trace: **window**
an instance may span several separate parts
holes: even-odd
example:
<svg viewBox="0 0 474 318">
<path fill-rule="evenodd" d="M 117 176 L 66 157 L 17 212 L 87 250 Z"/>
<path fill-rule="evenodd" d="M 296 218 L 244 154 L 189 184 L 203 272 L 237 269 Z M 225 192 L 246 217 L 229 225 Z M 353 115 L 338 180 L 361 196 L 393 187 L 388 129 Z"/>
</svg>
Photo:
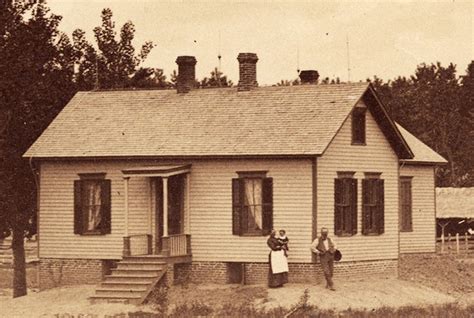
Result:
<svg viewBox="0 0 474 318">
<path fill-rule="evenodd" d="M 273 224 L 273 209 L 272 205 L 273 189 L 273 178 L 267 178 L 265 172 L 239 172 L 239 178 L 232 179 L 233 215 L 233 235 L 266 235 L 270 234 Z"/>
<path fill-rule="evenodd" d="M 338 172 L 338 178 L 334 179 L 335 189 L 335 205 L 334 220 L 335 234 L 341 236 L 353 235 L 357 233 L 357 179 L 353 179 L 354 172 Z"/>
<path fill-rule="evenodd" d="M 400 231 L 412 231 L 412 177 L 401 177 L 400 182 L 400 207 L 401 211 L 400 216 Z"/>
<path fill-rule="evenodd" d="M 382 234 L 384 231 L 384 180 L 380 178 L 380 173 L 366 173 L 365 177 L 362 181 L 362 194 L 363 198 L 362 215 L 362 234 L 369 235 Z"/>
<path fill-rule="evenodd" d="M 110 180 L 104 179 L 106 174 L 80 174 L 80 180 L 74 180 L 74 233 L 83 235 L 86 234 L 107 234 L 111 232 L 111 184 Z"/>
<path fill-rule="evenodd" d="M 364 107 L 355 107 L 352 113 L 352 144 L 359 145 L 365 145 L 366 143 L 366 108 Z"/>
</svg>

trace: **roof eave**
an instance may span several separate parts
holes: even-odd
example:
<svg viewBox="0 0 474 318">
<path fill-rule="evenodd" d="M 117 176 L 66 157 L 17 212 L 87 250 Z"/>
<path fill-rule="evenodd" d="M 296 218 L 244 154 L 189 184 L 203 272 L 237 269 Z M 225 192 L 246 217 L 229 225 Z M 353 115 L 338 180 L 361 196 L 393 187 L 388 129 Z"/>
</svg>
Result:
<svg viewBox="0 0 474 318">
<path fill-rule="evenodd" d="M 400 142 L 401 148 L 397 147 L 397 145 L 393 145 L 392 139 L 388 136 L 389 141 L 396 152 L 400 160 L 405 159 L 414 159 L 414 154 L 398 129 L 395 123 L 391 118 L 385 108 L 382 102 L 378 96 L 372 84 L 370 82 L 367 90 L 364 94 L 364 98 L 367 92 L 370 92 L 372 96 L 373 96 L 380 107 L 380 109 L 384 118 L 379 118 L 382 120 L 386 120 L 389 124 L 392 132 L 394 132 L 396 139 Z"/>
<path fill-rule="evenodd" d="M 401 163 L 415 165 L 420 165 L 443 166 L 448 164 L 448 162 L 446 161 L 432 161 L 407 159 L 401 159 L 399 160 Z"/>
<path fill-rule="evenodd" d="M 231 154 L 209 155 L 131 155 L 109 156 L 33 156 L 35 155 L 27 156 L 22 156 L 25 158 L 35 159 L 37 161 L 54 161 L 69 160 L 73 161 L 80 160 L 174 160 L 187 159 L 185 160 L 194 159 L 216 159 L 220 160 L 231 159 L 283 159 L 287 158 L 296 159 L 309 159 L 321 156 L 321 154 L 313 153 L 311 154 Z"/>
</svg>

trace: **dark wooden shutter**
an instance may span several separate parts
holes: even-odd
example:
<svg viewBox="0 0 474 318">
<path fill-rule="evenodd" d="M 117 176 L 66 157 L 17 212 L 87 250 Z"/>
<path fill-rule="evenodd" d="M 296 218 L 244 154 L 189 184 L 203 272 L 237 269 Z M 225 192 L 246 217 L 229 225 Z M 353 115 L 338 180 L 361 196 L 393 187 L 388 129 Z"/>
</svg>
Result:
<svg viewBox="0 0 474 318">
<path fill-rule="evenodd" d="M 262 235 L 269 235 L 273 227 L 273 178 L 264 178 L 262 181 Z"/>
<path fill-rule="evenodd" d="M 362 179 L 362 234 L 367 235 L 369 232 L 369 224 L 368 224 L 370 217 L 370 209 L 367 205 L 369 202 L 369 193 L 368 193 L 370 185 L 370 180 L 368 179 Z"/>
<path fill-rule="evenodd" d="M 242 235 L 242 228 L 241 224 L 243 208 L 243 194 L 244 188 L 243 179 L 239 178 L 233 178 L 232 181 L 232 235 Z"/>
<path fill-rule="evenodd" d="M 357 179 L 347 179 L 350 180 L 351 194 L 350 211 L 351 209 L 351 222 L 352 220 L 351 229 L 351 233 L 356 235 L 357 231 Z"/>
<path fill-rule="evenodd" d="M 334 200 L 335 204 L 334 209 L 334 223 L 335 235 L 342 235 L 343 227 L 343 197 L 344 179 L 340 179 L 336 178 L 335 180 L 334 178 Z"/>
<path fill-rule="evenodd" d="M 377 211 L 376 215 L 377 229 L 378 234 L 380 234 L 384 233 L 384 180 L 382 179 L 376 179 L 375 182 L 377 194 L 376 211 Z"/>
<path fill-rule="evenodd" d="M 84 229 L 83 213 L 82 204 L 82 181 L 80 180 L 75 180 L 74 183 L 74 234 L 82 234 Z"/>
<path fill-rule="evenodd" d="M 401 185 L 400 190 L 400 194 L 401 198 L 400 201 L 401 209 L 400 218 L 401 216 L 400 225 L 402 231 L 412 231 L 412 208 L 411 203 L 412 205 L 411 190 L 411 178 L 402 178 L 400 185 Z"/>
<path fill-rule="evenodd" d="M 101 187 L 101 218 L 100 230 L 102 234 L 111 234 L 111 180 L 105 179 L 100 181 Z"/>
</svg>

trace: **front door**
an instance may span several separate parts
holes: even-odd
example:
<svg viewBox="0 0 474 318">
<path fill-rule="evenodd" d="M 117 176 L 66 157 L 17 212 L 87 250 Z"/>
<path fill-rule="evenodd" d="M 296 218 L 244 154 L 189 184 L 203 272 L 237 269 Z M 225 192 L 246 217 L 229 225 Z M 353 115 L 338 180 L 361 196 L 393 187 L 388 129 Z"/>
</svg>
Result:
<svg viewBox="0 0 474 318">
<path fill-rule="evenodd" d="M 184 233 L 184 201 L 185 179 L 185 175 L 176 175 L 168 178 L 168 235 L 180 234 Z M 163 228 L 163 178 L 160 177 L 155 179 L 156 224 L 155 239 L 157 253 L 160 253 L 162 249 L 162 238 L 164 233 Z"/>
</svg>

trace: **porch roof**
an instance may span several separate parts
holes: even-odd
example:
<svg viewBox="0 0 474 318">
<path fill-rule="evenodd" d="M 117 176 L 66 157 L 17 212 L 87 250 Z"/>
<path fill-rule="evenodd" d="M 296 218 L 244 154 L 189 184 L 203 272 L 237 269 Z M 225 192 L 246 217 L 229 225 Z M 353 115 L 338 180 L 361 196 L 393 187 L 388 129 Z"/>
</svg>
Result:
<svg viewBox="0 0 474 318">
<path fill-rule="evenodd" d="M 125 177 L 134 177 L 138 176 L 143 177 L 170 177 L 170 176 L 182 174 L 190 172 L 191 164 L 183 164 L 181 165 L 169 165 L 147 166 L 138 167 L 123 169 L 122 172 Z"/>
</svg>

